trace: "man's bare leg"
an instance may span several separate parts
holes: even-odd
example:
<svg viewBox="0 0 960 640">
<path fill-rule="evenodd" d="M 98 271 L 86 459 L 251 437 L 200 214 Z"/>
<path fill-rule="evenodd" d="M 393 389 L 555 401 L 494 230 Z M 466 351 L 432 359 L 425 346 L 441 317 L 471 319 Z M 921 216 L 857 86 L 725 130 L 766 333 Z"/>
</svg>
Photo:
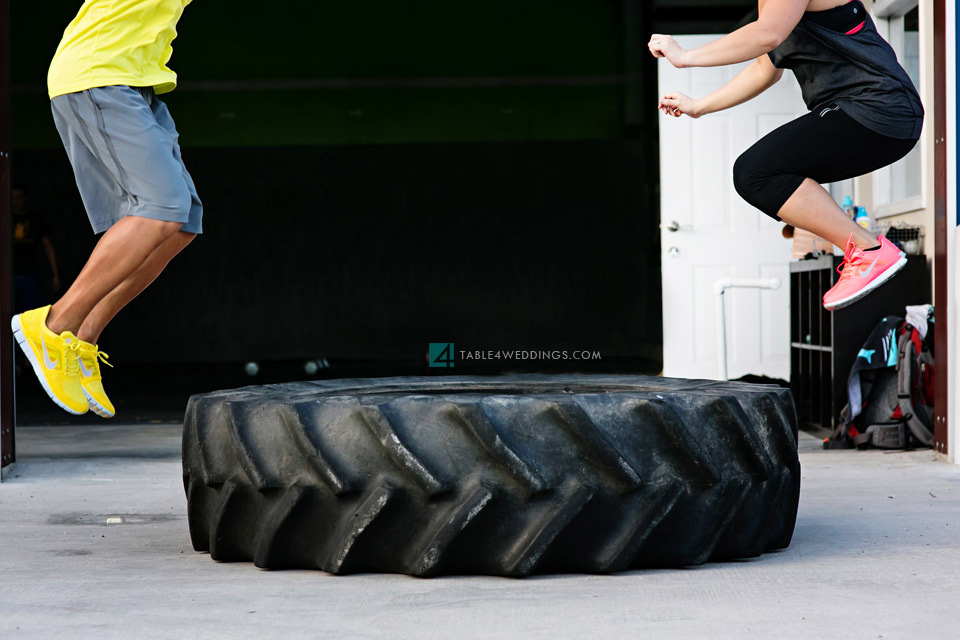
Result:
<svg viewBox="0 0 960 640">
<path fill-rule="evenodd" d="M 86 318 L 101 301 L 137 270 L 158 247 L 179 231 L 181 224 L 128 215 L 115 223 L 99 241 L 80 274 L 65 294 L 53 306 L 47 318 L 47 328 L 56 333 L 70 331 L 76 334 Z"/>
<path fill-rule="evenodd" d="M 808 231 L 844 249 L 851 234 L 855 245 L 861 249 L 875 248 L 879 243 L 877 235 L 868 231 L 849 218 L 832 197 L 823 187 L 810 178 L 806 178 L 801 185 L 779 210 L 778 214 L 783 221 L 794 226 Z"/>
<path fill-rule="evenodd" d="M 103 330 L 116 314 L 128 304 L 158 277 L 172 259 L 195 238 L 196 234 L 178 231 L 157 247 L 137 269 L 98 303 L 85 318 L 76 334 L 80 340 L 96 345 Z"/>
</svg>

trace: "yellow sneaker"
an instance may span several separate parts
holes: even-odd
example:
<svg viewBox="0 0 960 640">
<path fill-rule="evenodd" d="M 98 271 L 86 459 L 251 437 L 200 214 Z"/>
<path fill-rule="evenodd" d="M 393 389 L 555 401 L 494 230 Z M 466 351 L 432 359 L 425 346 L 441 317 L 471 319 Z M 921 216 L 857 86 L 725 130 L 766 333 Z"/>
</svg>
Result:
<svg viewBox="0 0 960 640">
<path fill-rule="evenodd" d="M 50 309 L 49 305 L 45 307 L 28 311 L 13 317 L 11 326 L 15 338 L 31 364 L 40 383 L 51 399 L 67 412 L 78 415 L 85 413 L 88 409 L 87 399 L 81 387 L 79 373 L 79 341 L 70 331 L 57 335 L 47 328 L 46 321 Z"/>
<path fill-rule="evenodd" d="M 89 408 L 100 416 L 106 418 L 112 418 L 115 414 L 115 408 L 107 396 L 103 388 L 100 367 L 100 362 L 112 367 L 108 360 L 108 355 L 100 350 L 97 346 L 84 341 L 79 341 L 80 384 L 88 402 Z"/>
</svg>

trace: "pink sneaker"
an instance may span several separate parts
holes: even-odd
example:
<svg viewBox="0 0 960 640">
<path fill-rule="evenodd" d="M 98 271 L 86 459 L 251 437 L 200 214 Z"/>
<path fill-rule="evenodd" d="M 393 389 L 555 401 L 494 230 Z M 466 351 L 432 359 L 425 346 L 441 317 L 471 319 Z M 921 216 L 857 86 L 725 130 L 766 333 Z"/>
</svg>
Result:
<svg viewBox="0 0 960 640">
<path fill-rule="evenodd" d="M 847 306 L 859 300 L 894 276 L 907 262 L 905 254 L 883 236 L 879 236 L 880 249 L 865 251 L 853 245 L 852 233 L 847 243 L 843 262 L 838 269 L 840 277 L 836 284 L 823 296 L 824 309 L 836 310 Z"/>
</svg>

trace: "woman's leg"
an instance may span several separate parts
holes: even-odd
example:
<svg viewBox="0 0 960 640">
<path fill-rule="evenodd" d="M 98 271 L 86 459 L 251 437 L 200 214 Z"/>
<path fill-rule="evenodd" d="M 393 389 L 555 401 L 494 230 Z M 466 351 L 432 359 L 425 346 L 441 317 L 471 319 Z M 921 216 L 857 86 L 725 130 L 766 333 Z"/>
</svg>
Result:
<svg viewBox="0 0 960 640">
<path fill-rule="evenodd" d="M 788 223 L 824 238 L 843 249 L 851 235 L 856 246 L 862 250 L 878 246 L 877 236 L 863 229 L 848 217 L 821 184 L 843 180 L 865 174 L 893 163 L 908 153 L 916 141 L 893 139 L 871 131 L 848 116 L 839 108 L 806 115 L 782 126 L 764 137 L 739 157 L 734 167 L 734 185 L 744 199 L 771 217 Z"/>
<path fill-rule="evenodd" d="M 844 266 L 840 277 L 823 298 L 824 307 L 829 310 L 844 308 L 864 297 L 895 275 L 906 262 L 902 252 L 890 242 L 864 230 L 847 217 L 827 191 L 820 184 L 838 181 L 865 174 L 890 164 L 906 155 L 917 141 L 890 138 L 869 130 L 835 107 L 808 114 L 771 132 L 738 158 L 734 168 L 735 186 L 742 197 L 768 215 L 820 236 L 845 250 Z"/>
<path fill-rule="evenodd" d="M 779 218 L 789 224 L 805 230 L 825 239 L 843 249 L 851 235 L 854 243 L 858 248 L 865 249 L 876 247 L 879 243 L 877 235 L 868 231 L 849 218 L 825 188 L 810 178 L 806 178 L 778 211 Z"/>
</svg>

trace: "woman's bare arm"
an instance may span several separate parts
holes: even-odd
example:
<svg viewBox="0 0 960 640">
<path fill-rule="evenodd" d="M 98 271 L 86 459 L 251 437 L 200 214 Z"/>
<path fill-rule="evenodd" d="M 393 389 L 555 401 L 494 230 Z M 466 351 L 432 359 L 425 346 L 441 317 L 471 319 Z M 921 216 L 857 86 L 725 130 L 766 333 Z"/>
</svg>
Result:
<svg viewBox="0 0 960 640">
<path fill-rule="evenodd" d="M 667 114 L 677 117 L 684 114 L 695 118 L 739 105 L 757 96 L 781 79 L 783 70 L 775 67 L 767 55 L 763 54 L 721 88 L 700 99 L 694 100 L 681 93 L 667 93 L 660 99 L 658 107 Z"/>
<path fill-rule="evenodd" d="M 773 50 L 789 35 L 799 22 L 808 5 L 808 0 L 765 0 L 760 6 L 758 20 L 708 44 L 688 51 L 679 46 L 670 35 L 654 34 L 648 45 L 654 56 L 667 58 L 677 68 L 720 66 L 739 63 L 756 58 Z"/>
<path fill-rule="evenodd" d="M 784 71 L 775 67 L 767 54 L 764 53 L 725 85 L 716 91 L 698 100 L 699 109 L 702 114 L 712 113 L 730 108 L 751 100 L 765 91 L 779 81 Z"/>
</svg>

